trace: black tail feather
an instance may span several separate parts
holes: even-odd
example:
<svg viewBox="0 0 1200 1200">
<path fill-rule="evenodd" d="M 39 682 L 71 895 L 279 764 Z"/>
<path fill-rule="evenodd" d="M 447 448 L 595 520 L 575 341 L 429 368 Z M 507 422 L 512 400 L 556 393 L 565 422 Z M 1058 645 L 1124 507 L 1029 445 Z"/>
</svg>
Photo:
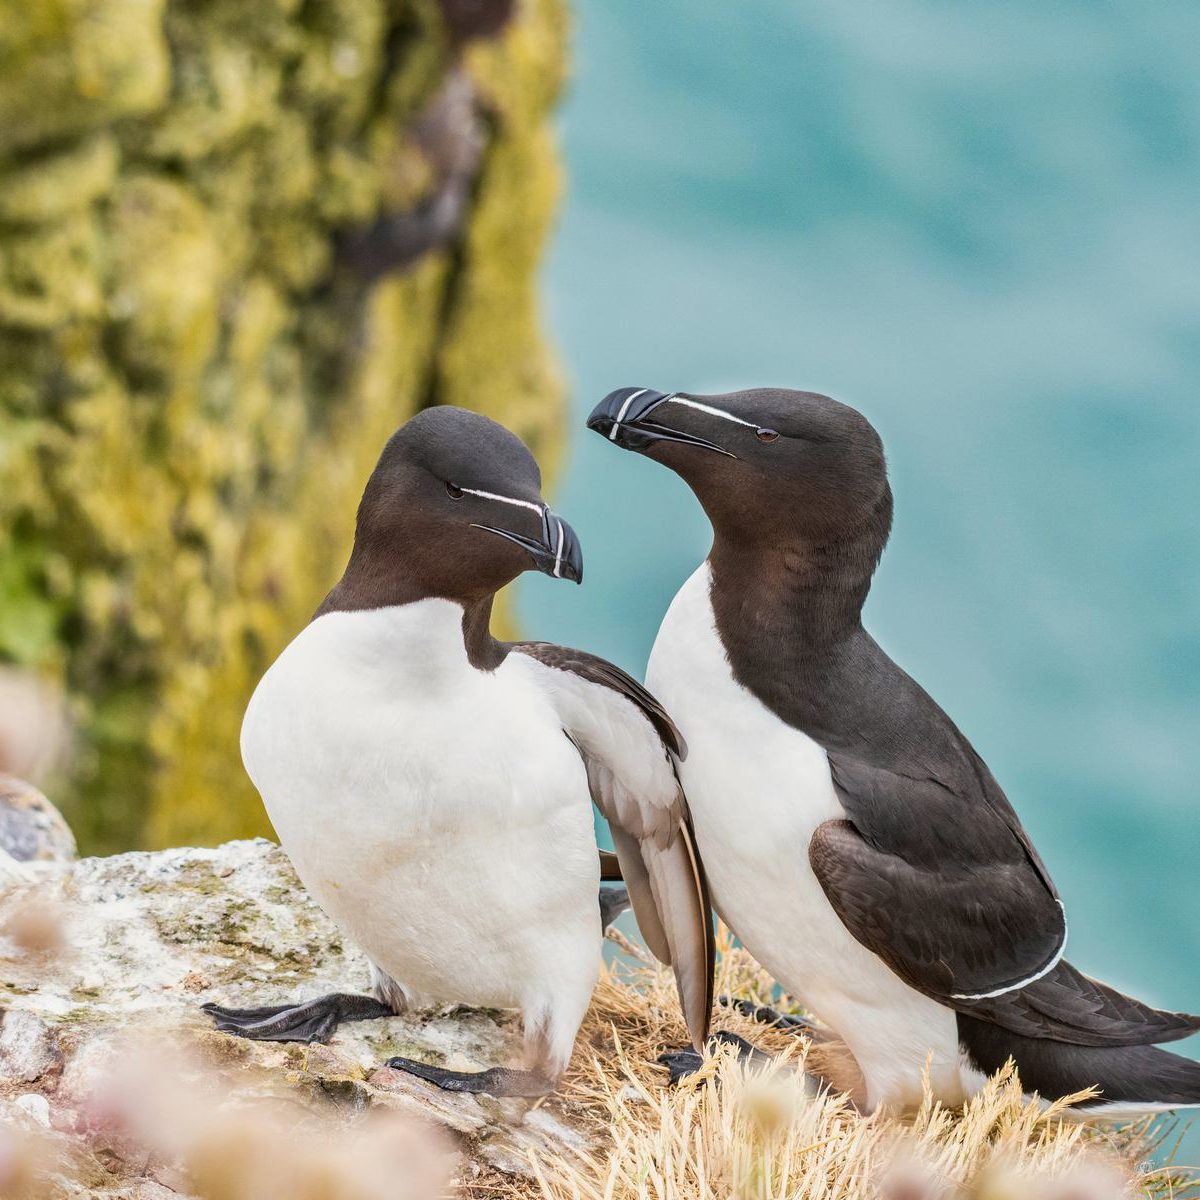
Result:
<svg viewBox="0 0 1200 1200">
<path fill-rule="evenodd" d="M 1121 1104 L 1129 1108 L 1162 1106 L 1179 1107 L 1200 1105 L 1200 1063 L 1149 1045 L 1086 1046 L 1042 1038 L 1025 1037 L 989 1022 L 958 1014 L 959 1042 L 976 1067 L 986 1075 L 1001 1069 L 1010 1057 L 1016 1062 L 1023 1088 L 1052 1100 L 1094 1087 L 1102 1094 L 1094 1106 L 1101 1108 L 1106 1104 Z"/>
<path fill-rule="evenodd" d="M 1178 1040 L 1200 1031 L 1200 1016 L 1158 1009 L 1087 976 L 1064 960 L 1042 978 L 1022 988 L 958 1006 L 961 1013 L 1005 1027 L 1014 1034 L 1033 1039 L 1047 1039 L 1092 1047 L 1141 1046 Z"/>
</svg>

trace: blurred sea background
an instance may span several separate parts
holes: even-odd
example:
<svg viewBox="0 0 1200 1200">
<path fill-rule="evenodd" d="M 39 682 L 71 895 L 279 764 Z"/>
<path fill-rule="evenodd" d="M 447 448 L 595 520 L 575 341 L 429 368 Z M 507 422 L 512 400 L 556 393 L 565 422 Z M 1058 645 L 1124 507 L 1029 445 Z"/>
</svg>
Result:
<svg viewBox="0 0 1200 1200">
<path fill-rule="evenodd" d="M 1188 2 L 1086 4 L 1013 0 L 967 7 L 929 0 L 872 0 L 853 6 L 768 0 L 751 8 L 705 0 L 582 0 L 577 6 L 574 81 L 561 120 L 570 189 L 544 282 L 552 331 L 562 350 L 574 395 L 573 453 L 555 495 L 584 542 L 587 581 L 580 591 L 526 575 L 518 600 L 527 634 L 590 648 L 640 675 L 668 601 L 708 551 L 708 525 L 689 491 L 667 470 L 609 447 L 582 427 L 586 413 L 605 392 L 625 384 L 704 393 L 771 384 L 825 391 L 862 409 L 880 429 L 890 456 L 897 522 L 866 610 L 870 630 L 951 714 L 991 765 L 1048 862 L 1072 916 L 1069 955 L 1080 968 L 1169 1008 L 1200 1008 L 1200 258 L 1200 7 Z"/>
</svg>

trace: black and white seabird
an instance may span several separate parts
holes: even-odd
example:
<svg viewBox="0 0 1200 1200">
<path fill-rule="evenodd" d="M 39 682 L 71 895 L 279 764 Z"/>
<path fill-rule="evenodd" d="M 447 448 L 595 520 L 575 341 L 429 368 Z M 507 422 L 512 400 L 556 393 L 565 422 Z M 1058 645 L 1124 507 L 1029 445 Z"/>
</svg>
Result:
<svg viewBox="0 0 1200 1200">
<path fill-rule="evenodd" d="M 1012 1056 L 1027 1089 L 1055 1099 L 1095 1085 L 1102 1098 L 1084 1107 L 1113 1116 L 1200 1104 L 1200 1064 L 1152 1047 L 1200 1030 L 1200 1017 L 1156 1010 L 1080 973 L 1063 959 L 1067 928 L 1062 902 L 1045 866 L 986 764 L 935 701 L 888 657 L 861 625 L 861 609 L 891 528 L 892 500 L 880 437 L 862 414 L 823 395 L 772 388 L 706 396 L 623 387 L 598 404 L 587 424 L 616 445 L 643 453 L 678 473 L 694 489 L 715 534 L 709 558 L 679 591 L 661 625 L 646 680 L 683 728 L 692 752 L 680 770 L 717 911 L 779 983 L 843 1038 L 862 1069 L 866 1107 L 904 1110 L 920 1103 L 926 1066 L 936 1098 L 957 1105 Z"/>
<path fill-rule="evenodd" d="M 349 566 L 316 615 L 265 674 L 249 704 L 242 731 L 242 756 L 288 855 L 312 896 L 372 961 L 375 997 L 337 994 L 299 1005 L 236 1009 L 207 1006 L 220 1028 L 252 1038 L 324 1041 L 340 1020 L 376 1017 L 432 1002 L 519 1009 L 524 1017 L 526 1068 L 455 1072 L 400 1058 L 389 1063 L 450 1090 L 531 1096 L 550 1090 L 566 1065 L 598 975 L 602 927 L 592 800 L 611 823 L 620 865 L 642 933 L 658 958 L 673 963 L 685 1017 L 696 1047 L 705 1043 L 711 1003 L 713 946 L 706 890 L 674 764 L 686 751 L 671 717 L 644 688 L 617 667 L 586 653 L 540 642 L 500 643 L 489 631 L 495 593 L 531 566 L 564 580 L 582 581 L 582 553 L 572 528 L 544 504 L 536 461 L 517 437 L 485 416 L 437 406 L 415 416 L 390 439 L 364 491 Z"/>
</svg>

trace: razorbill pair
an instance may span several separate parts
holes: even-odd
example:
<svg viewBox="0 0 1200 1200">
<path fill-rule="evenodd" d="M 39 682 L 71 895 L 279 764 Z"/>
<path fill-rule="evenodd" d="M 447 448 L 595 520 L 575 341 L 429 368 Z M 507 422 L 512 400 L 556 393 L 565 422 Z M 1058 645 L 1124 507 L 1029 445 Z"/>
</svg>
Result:
<svg viewBox="0 0 1200 1200">
<path fill-rule="evenodd" d="M 390 1064 L 454 1091 L 533 1096 L 550 1091 L 566 1065 L 598 975 L 602 929 L 593 801 L 611 823 L 620 871 L 608 862 L 605 877 L 623 874 L 642 933 L 658 958 L 673 963 L 683 1010 L 696 1047 L 708 1036 L 714 951 L 709 904 L 676 771 L 685 743 L 664 710 L 639 683 L 601 658 L 547 643 L 496 641 L 488 626 L 496 592 L 531 566 L 561 580 L 582 581 L 582 556 L 575 533 L 541 498 L 539 469 L 526 447 L 502 426 L 462 409 L 435 407 L 416 415 L 391 438 L 365 488 L 348 568 L 315 616 L 268 670 L 249 703 L 242 731 L 242 756 L 286 851 L 310 894 L 372 961 L 374 997 L 338 994 L 299 1004 L 238 1009 L 206 1006 L 220 1029 L 261 1040 L 325 1040 L 341 1020 L 370 1018 L 438 1002 L 519 1009 L 524 1017 L 526 1067 L 465 1073 L 396 1058 Z"/>
<path fill-rule="evenodd" d="M 623 387 L 598 404 L 587 424 L 615 445 L 647 455 L 688 482 L 710 519 L 715 537 L 708 559 L 682 587 L 661 624 L 646 680 L 688 737 L 690 755 L 680 770 L 716 909 L 737 936 L 785 988 L 846 1042 L 862 1071 L 866 1107 L 905 1110 L 920 1104 L 926 1072 L 936 1099 L 956 1106 L 1011 1056 L 1026 1087 L 1050 1099 L 1097 1086 L 1102 1098 L 1083 1107 L 1116 1115 L 1200 1104 L 1200 1064 L 1152 1047 L 1200 1030 L 1200 1017 L 1156 1010 L 1080 973 L 1063 959 L 1067 920 L 1050 875 L 987 765 L 933 699 L 888 657 L 862 626 L 861 610 L 891 529 L 892 499 L 880 437 L 862 414 L 823 395 L 774 388 L 707 396 Z"/>
</svg>

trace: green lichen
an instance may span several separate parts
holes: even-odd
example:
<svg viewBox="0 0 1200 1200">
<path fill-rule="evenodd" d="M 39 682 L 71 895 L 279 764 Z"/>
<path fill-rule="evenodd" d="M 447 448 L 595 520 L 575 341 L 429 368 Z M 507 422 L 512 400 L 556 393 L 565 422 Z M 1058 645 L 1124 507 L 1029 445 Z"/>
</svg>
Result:
<svg viewBox="0 0 1200 1200">
<path fill-rule="evenodd" d="M 60 1014 L 46 1014 L 46 1019 L 52 1024 L 60 1026 L 67 1025 L 89 1025 L 98 1023 L 100 1019 L 96 1007 L 89 1006 L 74 1008 Z"/>
<path fill-rule="evenodd" d="M 404 1039 L 386 1038 L 372 1044 L 377 1049 L 381 1062 L 393 1057 L 402 1057 L 434 1066 L 444 1066 L 448 1063 L 446 1054 L 422 1042 Z"/>
<path fill-rule="evenodd" d="M 561 384 L 539 329 L 535 276 L 559 187 L 548 116 L 561 85 L 567 44 L 563 0 L 528 0 L 501 39 L 469 48 L 464 61 L 486 114 L 487 142 L 464 231 L 456 242 L 368 286 L 338 263 L 338 235 L 387 211 L 413 209 L 437 181 L 412 130 L 455 62 L 433 0 L 45 0 L 0 0 L 0 657 L 54 677 L 68 689 L 81 731 L 71 777 L 57 789 L 84 852 L 220 840 L 269 832 L 260 804 L 241 768 L 236 740 L 247 697 L 263 670 L 309 615 L 345 561 L 355 501 L 384 439 L 425 403 L 462 403 L 512 425 L 551 466 L 561 441 Z"/>
</svg>

